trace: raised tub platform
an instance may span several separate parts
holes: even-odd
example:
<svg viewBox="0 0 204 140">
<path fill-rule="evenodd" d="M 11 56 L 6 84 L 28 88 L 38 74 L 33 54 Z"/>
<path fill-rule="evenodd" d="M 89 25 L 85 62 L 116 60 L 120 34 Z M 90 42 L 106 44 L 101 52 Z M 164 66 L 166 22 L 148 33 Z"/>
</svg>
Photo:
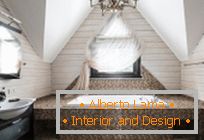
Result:
<svg viewBox="0 0 204 140">
<path fill-rule="evenodd" d="M 54 134 L 56 133 L 55 127 L 56 123 L 55 117 L 56 113 L 55 108 L 56 110 L 56 104 L 55 95 L 51 95 L 39 99 L 35 102 L 34 107 L 34 127 L 36 138 L 34 139 L 39 140 L 44 140 L 48 139 L 53 140 L 73 140 L 77 139 L 94 140 L 105 140 L 109 139 L 114 140 L 120 140 L 118 139 L 125 140 L 123 139 L 132 140 L 144 140 L 149 139 L 147 140 L 160 139 L 170 140 L 179 139 L 204 139 L 204 121 L 203 119 L 199 119 L 199 135 L 186 135 L 188 136 L 182 135 L 150 135 L 98 135 L 58 135 Z M 172 96 L 167 95 L 165 96 L 163 95 L 158 97 L 165 102 L 174 102 L 175 107 L 174 108 L 175 112 L 173 113 L 179 113 L 180 116 L 185 116 L 189 111 L 192 112 L 193 110 L 193 100 L 192 98 L 180 95 L 170 95 Z M 203 102 L 199 102 L 199 118 L 204 118 L 204 104 Z M 61 106 L 63 106 L 67 105 L 67 102 L 74 98 L 73 96 L 68 99 L 64 99 L 62 98 L 61 102 Z"/>
</svg>

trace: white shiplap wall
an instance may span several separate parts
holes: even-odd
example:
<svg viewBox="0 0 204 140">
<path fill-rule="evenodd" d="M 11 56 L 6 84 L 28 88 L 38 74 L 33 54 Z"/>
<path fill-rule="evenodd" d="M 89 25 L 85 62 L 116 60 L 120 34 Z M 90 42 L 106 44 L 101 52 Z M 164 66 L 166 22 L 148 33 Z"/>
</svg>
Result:
<svg viewBox="0 0 204 140">
<path fill-rule="evenodd" d="M 142 16 L 139 12 L 133 9 L 129 9 L 129 10 L 124 11 L 123 16 L 124 14 L 125 20 L 132 28 L 137 37 L 138 38 L 144 41 L 144 45 L 145 49 L 143 54 L 142 57 L 142 63 L 145 68 L 155 77 L 168 89 L 180 89 L 181 71 L 180 61 L 179 61 L 169 48 L 162 40 L 153 29 Z"/>
<path fill-rule="evenodd" d="M 99 8 L 96 8 L 92 10 L 92 11 L 88 16 L 83 23 L 75 33 L 67 44 L 64 48 L 56 58 L 52 64 L 52 89 L 54 93 L 56 91 L 54 90 L 64 89 L 79 75 L 80 71 L 81 65 L 83 62 L 85 57 L 85 53 L 87 48 L 87 44 L 90 40 L 107 20 L 110 16 L 110 14 L 106 14 L 105 16 L 101 16 L 101 12 Z"/>
<path fill-rule="evenodd" d="M 146 47 L 145 51 L 142 57 L 142 63 L 149 71 L 151 73 L 168 89 L 180 89 L 180 72 L 181 66 L 179 60 L 175 56 L 155 32 L 149 24 L 145 20 L 137 10 L 129 8 L 126 8 L 123 12 L 123 17 L 130 26 L 134 32 L 137 36 L 139 38 L 144 41 L 144 47 Z M 59 89 L 65 89 L 79 74 L 81 65 L 85 57 L 85 51 L 87 47 L 87 43 L 89 40 L 100 27 L 103 22 L 109 16 L 108 12 L 104 17 L 101 16 L 101 12 L 99 8 L 95 8 L 86 19 L 61 52 L 52 64 L 52 88 L 53 92 Z"/>
<path fill-rule="evenodd" d="M 20 79 L 8 80 L 0 80 L 0 89 L 5 86 L 7 91 L 9 90 L 11 91 L 8 97 L 39 97 L 44 96 L 51 93 L 51 67 L 49 63 L 44 63 L 38 55 L 37 57 L 37 55 L 32 47 L 25 37 L 22 35 L 12 32 L 19 40 L 21 42 L 22 48 L 22 52 L 23 62 L 27 64 L 24 66 L 22 66 L 21 73 L 21 77 Z M 0 16 L 0 20 L 5 22 L 9 22 L 9 20 L 2 16 Z M 1 7 L 0 6 L 0 10 L 2 10 L 8 13 L 9 13 L 5 8 Z M 0 0 L 0 5 L 4 5 L 3 4 Z"/>
<path fill-rule="evenodd" d="M 182 88 L 185 89 L 193 89 L 198 90 L 199 95 L 199 99 L 200 99 L 204 100 L 204 64 L 200 64 L 196 65 L 197 63 L 204 62 L 204 35 L 203 37 L 198 45 L 193 52 L 189 60 L 182 63 Z M 189 64 L 187 65 L 189 66 L 184 66 L 185 64 Z M 190 64 L 196 64 L 194 65 L 189 65 Z"/>
</svg>

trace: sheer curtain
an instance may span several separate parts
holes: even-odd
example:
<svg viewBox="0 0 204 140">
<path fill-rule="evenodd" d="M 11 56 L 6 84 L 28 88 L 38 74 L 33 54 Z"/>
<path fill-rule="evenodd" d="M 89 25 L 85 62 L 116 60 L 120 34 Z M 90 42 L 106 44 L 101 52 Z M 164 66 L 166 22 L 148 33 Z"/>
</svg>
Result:
<svg viewBox="0 0 204 140">
<path fill-rule="evenodd" d="M 117 72 L 122 70 L 130 66 L 141 56 L 142 52 L 142 48 L 139 41 L 136 38 L 131 32 L 131 31 L 128 27 L 128 26 L 123 20 L 119 12 L 118 14 L 113 14 L 109 22 L 93 40 L 89 45 L 88 47 L 88 51 L 86 59 L 83 64 L 81 70 L 79 78 L 76 85 L 75 89 L 81 90 L 85 90 L 89 89 L 90 72 L 90 68 L 93 68 L 99 71 L 104 72 Z"/>
</svg>

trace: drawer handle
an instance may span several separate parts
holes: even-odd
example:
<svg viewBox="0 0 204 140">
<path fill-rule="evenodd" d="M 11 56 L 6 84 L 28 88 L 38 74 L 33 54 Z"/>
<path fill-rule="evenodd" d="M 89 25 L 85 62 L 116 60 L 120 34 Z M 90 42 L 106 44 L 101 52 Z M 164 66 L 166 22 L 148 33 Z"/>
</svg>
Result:
<svg viewBox="0 0 204 140">
<path fill-rule="evenodd" d="M 13 121 L 12 124 L 14 124 L 19 123 L 22 119 L 20 117 L 20 119 Z"/>
</svg>

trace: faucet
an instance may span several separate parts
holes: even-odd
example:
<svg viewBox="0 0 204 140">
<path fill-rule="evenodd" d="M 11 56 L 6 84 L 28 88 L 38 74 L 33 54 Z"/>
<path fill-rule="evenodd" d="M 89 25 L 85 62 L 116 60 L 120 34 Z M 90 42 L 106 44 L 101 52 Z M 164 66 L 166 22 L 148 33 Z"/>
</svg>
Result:
<svg viewBox="0 0 204 140">
<path fill-rule="evenodd" d="M 3 87 L 1 92 L 0 90 L 0 102 L 3 102 L 6 98 L 6 94 L 4 90 L 5 88 Z"/>
</svg>

